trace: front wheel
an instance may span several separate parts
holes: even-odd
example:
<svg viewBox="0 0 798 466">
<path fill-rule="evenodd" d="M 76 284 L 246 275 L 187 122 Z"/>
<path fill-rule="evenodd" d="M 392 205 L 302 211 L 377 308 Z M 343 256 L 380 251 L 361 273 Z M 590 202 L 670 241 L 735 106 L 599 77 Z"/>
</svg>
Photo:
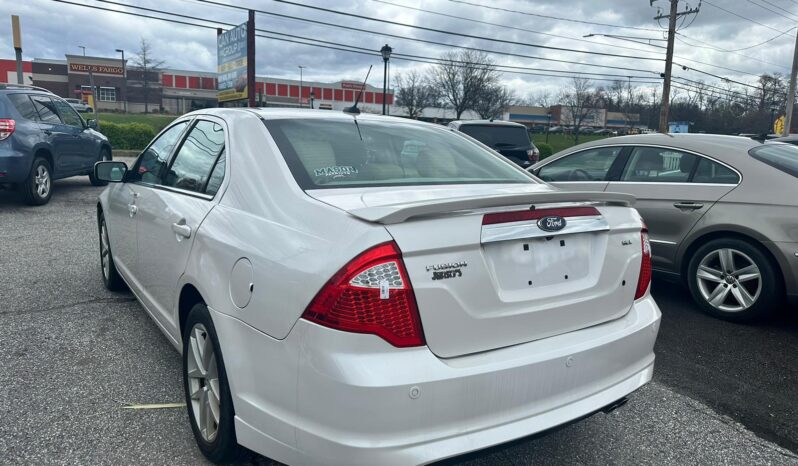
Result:
<svg viewBox="0 0 798 466">
<path fill-rule="evenodd" d="M 111 291 L 120 291 L 125 289 L 126 285 L 119 273 L 115 265 L 111 251 L 109 237 L 106 222 L 104 217 L 101 213 L 99 224 L 99 233 L 100 251 L 101 267 L 103 282 L 106 288 Z"/>
<path fill-rule="evenodd" d="M 699 248 L 693 256 L 688 267 L 688 283 L 692 296 L 702 309 L 711 315 L 727 320 L 739 322 L 750 322 L 763 319 L 771 314 L 775 309 L 781 296 L 778 272 L 766 255 L 758 248 L 746 241 L 732 238 L 724 238 L 711 241 Z"/>
<path fill-rule="evenodd" d="M 183 335 L 183 373 L 186 404 L 193 433 L 198 447 L 209 460 L 215 463 L 234 463 L 244 461 L 250 457 L 250 452 L 237 444 L 234 426 L 234 411 L 223 359 L 214 326 L 206 306 L 200 302 L 194 306 L 188 315 Z"/>
</svg>

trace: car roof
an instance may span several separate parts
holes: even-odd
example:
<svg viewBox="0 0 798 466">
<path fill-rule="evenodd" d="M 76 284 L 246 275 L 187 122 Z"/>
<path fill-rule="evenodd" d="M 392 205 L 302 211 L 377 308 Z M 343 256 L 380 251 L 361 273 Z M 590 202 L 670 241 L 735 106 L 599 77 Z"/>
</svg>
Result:
<svg viewBox="0 0 798 466">
<path fill-rule="evenodd" d="M 779 142 L 794 142 L 798 141 L 798 134 L 791 134 L 788 136 L 771 139 L 768 141 Z"/>
<path fill-rule="evenodd" d="M 355 115 L 339 111 L 311 109 L 279 108 L 210 108 L 198 110 L 183 115 L 183 117 L 190 117 L 194 115 L 214 115 L 224 118 L 235 119 L 244 116 L 250 116 L 254 115 L 265 120 L 290 119 L 320 119 L 346 121 L 351 121 L 355 119 L 362 121 L 393 121 L 397 123 L 439 128 L 446 130 L 445 126 L 411 119 L 367 113 Z"/>
<path fill-rule="evenodd" d="M 740 153 L 746 153 L 750 149 L 762 145 L 762 142 L 748 137 L 710 134 L 699 134 L 679 133 L 675 134 L 665 133 L 630 135 L 598 140 L 572 147 L 562 153 L 570 153 L 591 147 L 604 147 L 618 145 L 632 145 L 636 144 L 647 145 L 661 145 L 688 150 L 712 156 L 722 161 L 731 162 L 738 158 Z"/>
</svg>

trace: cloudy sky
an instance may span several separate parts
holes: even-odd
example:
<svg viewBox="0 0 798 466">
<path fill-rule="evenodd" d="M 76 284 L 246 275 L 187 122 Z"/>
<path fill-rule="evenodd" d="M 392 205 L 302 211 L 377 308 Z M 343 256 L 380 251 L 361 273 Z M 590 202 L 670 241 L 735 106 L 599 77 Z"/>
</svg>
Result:
<svg viewBox="0 0 798 466">
<path fill-rule="evenodd" d="M 541 76 L 529 73 L 561 75 L 576 72 L 590 73 L 597 84 L 610 84 L 603 80 L 628 79 L 653 87 L 664 66 L 664 42 L 645 39 L 661 39 L 668 20 L 654 21 L 659 8 L 668 10 L 667 0 L 655 0 L 653 8 L 647 0 L 295 0 L 288 4 L 273 0 L 69 0 L 65 3 L 54 0 L 0 0 L 0 11 L 6 13 L 0 23 L 0 58 L 14 58 L 9 14 L 22 16 L 24 58 L 64 58 L 64 54 L 79 54 L 83 44 L 88 55 L 113 57 L 117 48 L 125 49 L 128 58 L 137 51 L 141 37 L 151 42 L 155 57 L 164 60 L 167 68 L 214 71 L 216 63 L 214 27 L 245 22 L 246 12 L 226 5 L 259 9 L 256 19 L 259 34 L 302 42 L 322 43 L 339 48 L 376 51 L 387 42 L 395 51 L 391 75 L 432 65 L 407 59 L 430 61 L 455 46 L 486 49 L 495 63 L 506 66 L 502 79 L 522 97 L 567 85 L 568 77 Z M 701 6 L 698 14 L 681 19 L 675 50 L 676 61 L 675 76 L 717 83 L 717 76 L 751 84 L 761 72 L 789 74 L 798 22 L 798 0 L 680 0 L 680 10 Z M 304 78 L 318 81 L 361 80 L 369 65 L 375 65 L 369 83 L 379 85 L 383 78 L 381 57 L 258 37 L 256 58 L 258 75 L 299 79 L 298 65 L 305 65 Z M 188 25 L 126 15 L 122 11 L 172 19 L 194 24 Z M 387 23 L 380 20 L 463 34 L 469 37 Z M 325 8 L 346 14 L 304 8 L 296 4 Z M 168 14 L 141 9 L 162 10 Z"/>
</svg>

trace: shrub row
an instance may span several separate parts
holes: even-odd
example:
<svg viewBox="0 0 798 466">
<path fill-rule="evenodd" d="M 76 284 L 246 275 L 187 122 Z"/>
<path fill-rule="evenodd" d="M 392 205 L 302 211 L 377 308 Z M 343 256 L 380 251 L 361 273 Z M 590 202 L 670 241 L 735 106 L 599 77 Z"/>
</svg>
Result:
<svg viewBox="0 0 798 466">
<path fill-rule="evenodd" d="M 108 137 L 113 149 L 126 150 L 141 150 L 154 138 L 155 134 L 154 130 L 151 126 L 139 123 L 118 124 L 101 120 L 99 129 L 101 133 Z"/>
<path fill-rule="evenodd" d="M 551 145 L 547 143 L 543 142 L 535 144 L 538 149 L 540 153 L 539 161 L 540 160 L 542 160 L 552 155 L 553 153 L 553 149 Z"/>
</svg>

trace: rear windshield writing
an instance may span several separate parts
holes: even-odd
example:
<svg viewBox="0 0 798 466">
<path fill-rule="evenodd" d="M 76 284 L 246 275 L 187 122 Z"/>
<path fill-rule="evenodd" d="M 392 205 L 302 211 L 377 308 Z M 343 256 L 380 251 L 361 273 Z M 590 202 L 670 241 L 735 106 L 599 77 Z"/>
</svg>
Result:
<svg viewBox="0 0 798 466">
<path fill-rule="evenodd" d="M 756 159 L 793 176 L 798 177 L 798 147 L 789 144 L 779 143 L 777 144 L 768 144 L 751 149 L 748 153 Z"/>
<path fill-rule="evenodd" d="M 493 148 L 526 147 L 530 147 L 530 140 L 526 129 L 521 127 L 501 125 L 475 125 L 465 124 L 460 126 L 459 130 L 464 133 Z"/>
<path fill-rule="evenodd" d="M 368 186 L 388 186 L 446 184 L 509 183 L 536 183 L 530 175 L 481 147 L 451 131 L 430 125 L 407 124 L 394 121 L 386 122 L 365 120 L 286 119 L 265 121 L 266 125 L 278 146 L 298 184 L 304 189 Z"/>
</svg>

